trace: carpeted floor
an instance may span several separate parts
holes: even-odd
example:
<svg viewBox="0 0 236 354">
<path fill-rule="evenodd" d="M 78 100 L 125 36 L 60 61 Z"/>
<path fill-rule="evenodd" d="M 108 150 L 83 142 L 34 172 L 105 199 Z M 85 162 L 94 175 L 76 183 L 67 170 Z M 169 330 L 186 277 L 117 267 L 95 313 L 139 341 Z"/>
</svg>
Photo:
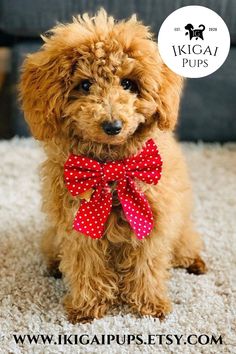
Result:
<svg viewBox="0 0 236 354">
<path fill-rule="evenodd" d="M 0 263 L 0 353 L 150 353 L 236 353 L 236 275 L 235 271 L 236 257 L 236 145 L 232 144 L 225 145 L 183 144 L 193 182 L 196 203 L 194 218 L 200 231 L 204 234 L 206 249 L 204 256 L 209 268 L 207 275 L 197 277 L 188 274 L 183 270 L 173 270 L 169 288 L 174 307 L 172 314 L 162 323 L 151 318 L 137 318 L 118 309 L 101 320 L 96 320 L 92 324 L 72 325 L 66 319 L 60 302 L 65 291 L 62 280 L 56 280 L 45 275 L 45 266 L 38 250 L 38 240 L 44 227 L 44 219 L 40 211 L 39 180 L 37 174 L 37 166 L 44 157 L 40 149 L 31 139 L 14 139 L 8 142 L 4 141 L 0 142 Z M 118 345 L 113 342 L 109 345 L 76 344 L 58 345 L 54 344 L 58 339 L 58 333 L 64 339 L 63 335 L 77 334 L 77 340 L 81 334 L 90 334 L 90 342 L 96 334 L 102 342 L 102 334 L 116 334 L 127 335 L 143 334 L 143 340 L 154 338 L 157 344 L 132 344 Z M 54 335 L 52 344 L 34 344 L 30 344 L 26 336 L 24 345 L 15 343 L 13 335 L 18 333 L 23 335 L 40 334 Z M 189 334 L 204 335 L 217 337 L 222 336 L 223 344 L 205 344 L 207 336 L 200 337 L 201 344 L 193 345 L 184 343 Z M 159 344 L 160 336 L 148 337 L 149 334 L 158 335 L 162 334 L 183 335 L 179 346 L 175 337 L 168 337 L 173 339 L 173 345 L 163 336 L 163 345 Z M 196 337 L 191 337 L 193 343 Z"/>
</svg>

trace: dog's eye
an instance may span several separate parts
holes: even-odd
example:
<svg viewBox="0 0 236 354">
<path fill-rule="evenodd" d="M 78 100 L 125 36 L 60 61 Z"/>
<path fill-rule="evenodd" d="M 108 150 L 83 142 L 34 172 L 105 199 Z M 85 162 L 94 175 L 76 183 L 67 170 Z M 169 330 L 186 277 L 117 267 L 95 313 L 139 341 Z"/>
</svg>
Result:
<svg viewBox="0 0 236 354">
<path fill-rule="evenodd" d="M 89 92 L 90 88 L 92 84 L 88 79 L 84 79 L 86 80 L 82 80 L 78 85 L 74 87 L 74 91 L 75 90 L 79 91 L 82 90 L 86 92 Z"/>
<path fill-rule="evenodd" d="M 89 80 L 83 80 L 80 84 L 82 90 L 86 92 L 89 92 L 90 88 L 92 84 Z"/>
<path fill-rule="evenodd" d="M 138 92 L 138 87 L 136 83 L 136 82 L 133 81 L 127 78 L 125 78 L 121 80 L 121 85 L 124 89 L 125 90 L 129 90 L 133 92 Z"/>
</svg>

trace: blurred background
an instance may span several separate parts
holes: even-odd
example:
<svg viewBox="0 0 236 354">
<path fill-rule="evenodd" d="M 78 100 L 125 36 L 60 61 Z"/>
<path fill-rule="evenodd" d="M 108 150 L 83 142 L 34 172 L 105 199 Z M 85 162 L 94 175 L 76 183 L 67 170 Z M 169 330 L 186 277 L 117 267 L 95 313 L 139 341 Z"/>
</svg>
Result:
<svg viewBox="0 0 236 354">
<path fill-rule="evenodd" d="M 26 54 L 37 50 L 42 43 L 40 34 L 47 31 L 58 22 L 70 22 L 73 15 L 81 14 L 87 12 L 94 14 L 100 7 L 104 7 L 109 13 L 119 19 L 126 18 L 135 12 L 146 25 L 150 25 L 156 36 L 162 23 L 169 14 L 180 7 L 190 5 L 200 5 L 205 6 L 213 10 L 223 18 L 229 29 L 231 37 L 231 48 L 228 58 L 220 69 L 208 77 L 197 79 L 187 79 L 181 107 L 179 125 L 177 131 L 179 139 L 187 141 L 196 141 L 219 142 L 236 141 L 236 0 L 135 0 L 42 0 L 38 1 L 26 0 L 0 0 L 0 139 L 8 139 L 16 135 L 21 136 L 29 136 L 29 132 L 24 121 L 23 115 L 17 103 L 17 83 L 19 79 L 20 67 Z"/>
</svg>

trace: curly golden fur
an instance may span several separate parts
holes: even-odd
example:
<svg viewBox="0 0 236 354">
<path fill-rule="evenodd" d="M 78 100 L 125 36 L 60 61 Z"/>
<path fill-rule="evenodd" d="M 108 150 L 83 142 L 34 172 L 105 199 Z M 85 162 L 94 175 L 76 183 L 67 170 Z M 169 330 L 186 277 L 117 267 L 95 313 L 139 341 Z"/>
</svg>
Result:
<svg viewBox="0 0 236 354">
<path fill-rule="evenodd" d="M 45 43 L 39 52 L 29 55 L 24 62 L 20 86 L 21 100 L 26 119 L 35 138 L 42 141 L 47 157 L 42 167 L 42 183 L 43 211 L 47 214 L 51 226 L 44 235 L 42 242 L 42 250 L 50 270 L 55 271 L 59 267 L 69 288 L 64 304 L 69 318 L 72 322 L 86 321 L 103 316 L 110 306 L 120 301 L 129 304 L 132 310 L 142 315 L 149 315 L 161 318 L 172 309 L 166 290 L 167 270 L 172 266 L 186 267 L 190 272 L 199 273 L 205 272 L 205 266 L 199 255 L 202 245 L 201 239 L 193 227 L 190 219 L 191 207 L 191 190 L 184 160 L 180 148 L 173 137 L 172 132 L 176 123 L 183 79 L 168 69 L 161 59 L 149 28 L 145 26 L 133 16 L 127 21 L 116 22 L 101 9 L 96 16 L 91 18 L 86 14 L 77 18 L 70 24 L 56 26 L 52 31 L 50 37 L 43 37 Z M 73 219 L 80 203 L 80 198 L 73 198 L 65 187 L 63 176 L 63 166 L 70 153 L 87 156 L 102 161 L 121 159 L 137 153 L 149 138 L 155 139 L 164 162 L 162 178 L 156 187 L 139 183 L 139 188 L 144 191 L 154 213 L 155 225 L 150 236 L 141 241 L 137 239 L 125 218 L 119 203 L 115 202 L 110 216 L 106 224 L 106 232 L 102 239 L 93 239 L 77 232 L 72 229 Z M 122 131 L 116 135 L 107 135 L 101 128 L 103 121 L 113 121 L 118 118 L 122 123 Z M 124 77 L 136 83 L 137 91 L 125 90 L 121 85 L 121 81 Z M 79 83 L 86 79 L 91 81 L 89 92 L 83 92 Z"/>
</svg>

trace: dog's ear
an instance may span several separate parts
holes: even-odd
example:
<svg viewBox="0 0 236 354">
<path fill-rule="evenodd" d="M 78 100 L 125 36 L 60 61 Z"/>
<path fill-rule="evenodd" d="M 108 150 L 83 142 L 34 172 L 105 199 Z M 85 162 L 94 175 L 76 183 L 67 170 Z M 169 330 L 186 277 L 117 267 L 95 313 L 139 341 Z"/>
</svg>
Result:
<svg viewBox="0 0 236 354">
<path fill-rule="evenodd" d="M 44 50 L 40 50 L 40 51 L 30 55 L 26 58 L 23 65 L 21 78 L 19 86 L 20 94 L 20 99 L 27 123 L 28 123 L 33 136 L 37 139 L 42 140 L 47 140 L 52 138 L 58 130 L 59 126 L 59 120 L 61 113 L 62 100 L 63 100 L 61 75 L 63 74 L 60 69 L 60 62 L 58 56 L 54 55 Z"/>
<path fill-rule="evenodd" d="M 179 106 L 182 89 L 183 83 L 183 78 L 176 74 L 172 71 L 163 63 L 162 76 L 162 80 L 159 91 L 158 96 L 158 106 L 156 115 L 159 128 L 162 130 L 173 130 L 176 124 L 178 116 Z"/>
</svg>

